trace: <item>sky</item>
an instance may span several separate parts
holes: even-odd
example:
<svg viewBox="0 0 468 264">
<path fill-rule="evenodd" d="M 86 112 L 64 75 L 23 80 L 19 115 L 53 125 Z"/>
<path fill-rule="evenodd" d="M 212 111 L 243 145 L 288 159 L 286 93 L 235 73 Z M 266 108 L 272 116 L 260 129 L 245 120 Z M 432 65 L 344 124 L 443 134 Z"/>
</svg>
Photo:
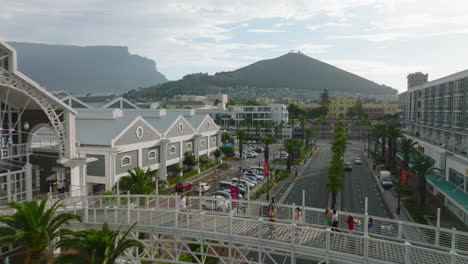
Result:
<svg viewBox="0 0 468 264">
<path fill-rule="evenodd" d="M 402 91 L 406 90 L 406 75 L 418 71 L 429 73 L 430 81 L 468 68 L 468 1 L 462 0 L 253 0 L 100 0 L 0 0 L 0 40 L 73 45 L 103 45 L 128 46 L 131 53 L 147 57 L 156 61 L 158 70 L 171 80 L 176 80 L 187 74 L 197 72 L 212 73 L 237 69 L 259 60 L 277 57 L 294 50 L 354 73 L 381 84 L 385 84 Z"/>
</svg>

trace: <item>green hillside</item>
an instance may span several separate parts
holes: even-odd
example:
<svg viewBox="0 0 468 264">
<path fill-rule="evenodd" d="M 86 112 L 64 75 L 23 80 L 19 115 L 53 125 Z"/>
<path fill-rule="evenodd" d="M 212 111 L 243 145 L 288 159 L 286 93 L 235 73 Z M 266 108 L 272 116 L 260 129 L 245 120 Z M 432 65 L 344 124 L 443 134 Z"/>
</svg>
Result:
<svg viewBox="0 0 468 264">
<path fill-rule="evenodd" d="M 260 61 L 234 71 L 218 73 L 213 76 L 205 74 L 194 74 L 185 76 L 182 80 L 173 81 L 139 90 L 130 92 L 127 96 L 135 98 L 142 97 L 168 97 L 179 94 L 194 94 L 201 95 L 219 92 L 219 89 L 226 87 L 233 87 L 245 85 L 252 86 L 250 89 L 261 88 L 289 88 L 293 90 L 307 90 L 320 91 L 327 89 L 332 92 L 345 92 L 377 95 L 389 95 L 396 94 L 396 90 L 386 86 L 381 85 L 336 67 L 314 59 L 300 53 L 289 53 L 277 58 Z"/>
</svg>

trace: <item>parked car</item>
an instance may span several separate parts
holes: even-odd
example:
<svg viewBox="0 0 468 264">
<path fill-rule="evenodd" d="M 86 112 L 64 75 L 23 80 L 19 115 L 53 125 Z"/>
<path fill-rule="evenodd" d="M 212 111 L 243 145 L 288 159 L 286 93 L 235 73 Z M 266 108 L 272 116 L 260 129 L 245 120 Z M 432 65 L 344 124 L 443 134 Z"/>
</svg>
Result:
<svg viewBox="0 0 468 264">
<path fill-rule="evenodd" d="M 347 171 L 352 171 L 352 165 L 349 161 L 348 163 L 345 163 L 344 166 L 344 170 Z"/>
<path fill-rule="evenodd" d="M 202 201 L 202 208 L 209 210 L 212 210 L 225 211 L 229 209 L 229 201 L 225 198 L 222 196 L 213 196 L 214 199 L 210 199 Z"/>
<path fill-rule="evenodd" d="M 244 179 L 240 179 L 240 183 L 243 184 L 244 184 L 250 188 L 253 188 L 255 185 L 255 183 L 249 181 Z"/>
<path fill-rule="evenodd" d="M 244 180 L 254 185 L 255 186 L 258 182 L 257 180 L 252 178 L 246 177 L 242 176 L 244 177 L 241 177 L 241 180 Z"/>
<path fill-rule="evenodd" d="M 224 191 L 218 190 L 219 191 L 215 191 L 213 194 L 213 197 L 220 196 L 226 199 L 230 199 L 231 197 L 231 196 L 230 192 L 229 192 L 225 190 Z"/>
<path fill-rule="evenodd" d="M 354 162 L 356 165 L 361 165 L 362 164 L 362 160 L 360 158 L 356 158 Z"/>
<path fill-rule="evenodd" d="M 176 192 L 183 192 L 183 191 L 191 189 L 193 187 L 193 183 L 185 181 L 181 181 L 177 183 L 175 187 Z"/>
<path fill-rule="evenodd" d="M 249 172 L 245 173 L 244 172 L 244 176 L 250 177 L 254 177 L 258 179 L 260 181 L 264 179 L 264 176 L 253 173 L 247 173 Z"/>
<path fill-rule="evenodd" d="M 199 183 L 199 185 L 197 187 L 197 191 L 200 191 L 200 189 L 202 193 L 203 193 L 210 190 L 210 185 L 207 183 Z"/>
<path fill-rule="evenodd" d="M 262 147 L 256 147 L 255 150 L 257 153 L 262 153 L 264 150 L 264 148 Z"/>
<path fill-rule="evenodd" d="M 382 187 L 387 188 L 391 188 L 393 184 L 392 177 L 391 178 L 391 173 L 388 171 L 380 171 L 379 179 L 381 183 Z"/>
</svg>

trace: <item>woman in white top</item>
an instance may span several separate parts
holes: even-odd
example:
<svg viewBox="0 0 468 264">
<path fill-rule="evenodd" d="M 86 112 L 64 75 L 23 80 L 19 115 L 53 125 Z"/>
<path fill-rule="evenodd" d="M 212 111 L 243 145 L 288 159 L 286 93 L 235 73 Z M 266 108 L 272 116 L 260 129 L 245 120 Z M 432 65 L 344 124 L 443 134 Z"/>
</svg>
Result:
<svg viewBox="0 0 468 264">
<path fill-rule="evenodd" d="M 179 203 L 179 210 L 182 211 L 186 211 L 187 202 L 186 201 L 186 197 L 183 195 L 182 195 L 180 200 Z"/>
</svg>

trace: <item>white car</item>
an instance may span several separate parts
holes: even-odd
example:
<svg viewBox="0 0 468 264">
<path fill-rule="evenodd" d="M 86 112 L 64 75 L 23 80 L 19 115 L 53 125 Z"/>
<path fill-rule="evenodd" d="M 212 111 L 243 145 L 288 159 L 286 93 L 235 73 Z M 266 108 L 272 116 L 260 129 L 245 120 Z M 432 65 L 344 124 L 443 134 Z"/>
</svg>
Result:
<svg viewBox="0 0 468 264">
<path fill-rule="evenodd" d="M 360 165 L 362 164 L 362 160 L 360 158 L 356 158 L 354 162 L 355 164 Z"/>
<path fill-rule="evenodd" d="M 201 190 L 202 194 L 203 193 L 210 190 L 210 185 L 207 183 L 200 183 L 197 187 L 197 189 L 196 187 L 197 192 Z"/>
<path fill-rule="evenodd" d="M 215 210 L 224 211 L 228 210 L 229 206 L 229 201 L 223 197 L 221 196 L 215 196 L 203 201 L 202 204 L 202 208 L 209 210 Z"/>
</svg>

